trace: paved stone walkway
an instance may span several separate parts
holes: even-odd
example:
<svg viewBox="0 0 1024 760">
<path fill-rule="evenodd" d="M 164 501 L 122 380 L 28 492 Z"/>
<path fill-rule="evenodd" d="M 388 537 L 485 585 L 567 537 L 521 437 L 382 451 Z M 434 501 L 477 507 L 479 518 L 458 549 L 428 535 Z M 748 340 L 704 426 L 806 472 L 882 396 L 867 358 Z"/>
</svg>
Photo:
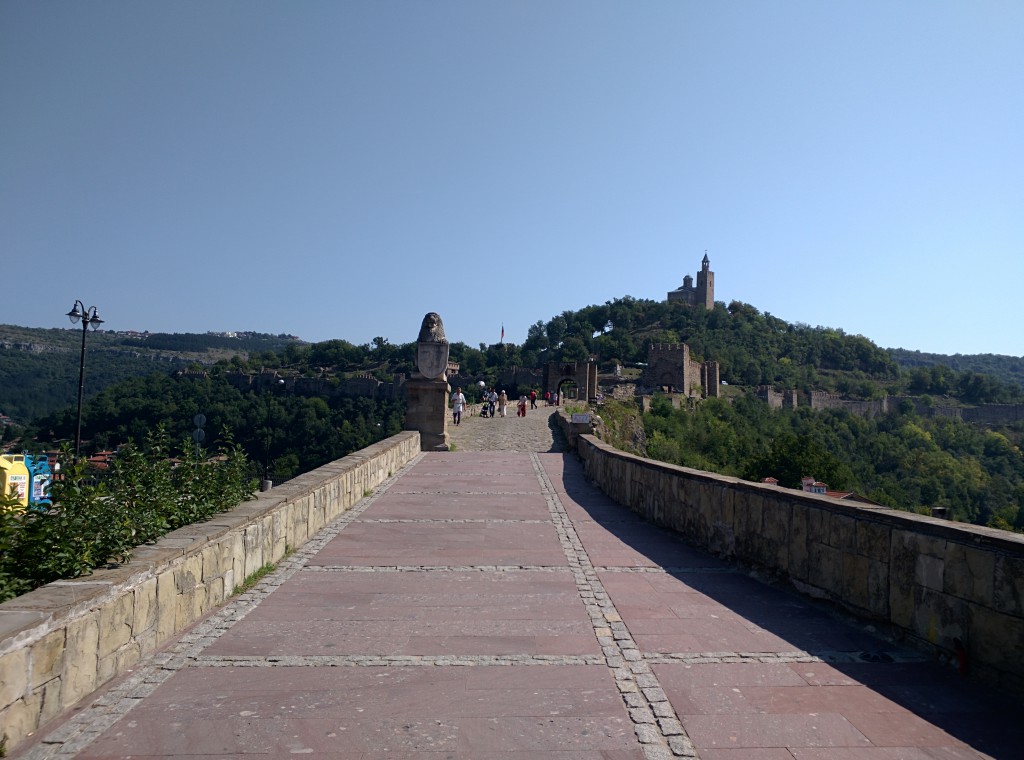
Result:
<svg viewBox="0 0 1024 760">
<path fill-rule="evenodd" d="M 768 586 L 636 518 L 587 484 L 573 455 L 554 452 L 545 413 L 525 419 L 468 419 L 454 434 L 456 453 L 425 453 L 316 537 L 257 586 L 193 628 L 172 646 L 89 701 L 75 715 L 16 756 L 27 758 L 228 758 L 306 756 L 336 760 L 653 760 L 682 757 L 722 760 L 959 760 L 982 757 L 1021 758 L 1024 740 L 1019 703 L 991 694 L 921 656 L 875 637 L 869 627 L 840 621 L 805 600 Z M 531 438 L 541 451 L 519 451 Z M 471 451 L 502 443 L 504 450 Z"/>
<path fill-rule="evenodd" d="M 473 405 L 472 414 L 464 416 L 460 425 L 454 425 L 449 417 L 448 430 L 450 441 L 455 447 L 455 452 L 470 451 L 500 451 L 545 452 L 564 450 L 564 438 L 553 422 L 552 416 L 557 408 L 545 406 L 541 400 L 536 410 L 528 409 L 526 418 L 516 417 L 515 406 L 508 406 L 506 417 L 497 416 L 493 418 L 479 416 L 479 405 Z"/>
</svg>

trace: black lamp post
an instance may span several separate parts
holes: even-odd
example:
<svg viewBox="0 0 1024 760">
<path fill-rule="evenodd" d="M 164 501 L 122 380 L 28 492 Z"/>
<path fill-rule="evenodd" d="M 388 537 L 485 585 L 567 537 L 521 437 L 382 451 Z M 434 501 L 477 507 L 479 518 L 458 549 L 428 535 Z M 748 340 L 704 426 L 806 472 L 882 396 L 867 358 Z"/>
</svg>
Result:
<svg viewBox="0 0 1024 760">
<path fill-rule="evenodd" d="M 78 392 L 77 423 L 75 445 L 75 463 L 77 463 L 80 455 L 82 409 L 84 386 L 85 349 L 86 335 L 89 327 L 96 330 L 104 321 L 98 317 L 96 306 L 92 306 L 87 309 L 80 300 L 76 300 L 71 311 L 66 314 L 73 324 L 82 323 L 82 334 L 79 387 Z"/>
</svg>

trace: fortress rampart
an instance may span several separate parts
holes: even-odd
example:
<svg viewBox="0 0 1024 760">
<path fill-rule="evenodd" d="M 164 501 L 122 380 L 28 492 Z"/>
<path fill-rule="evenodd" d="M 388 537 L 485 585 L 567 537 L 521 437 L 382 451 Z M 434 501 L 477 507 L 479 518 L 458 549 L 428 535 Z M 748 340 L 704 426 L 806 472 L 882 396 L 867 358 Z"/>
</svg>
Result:
<svg viewBox="0 0 1024 760">
<path fill-rule="evenodd" d="M 936 655 L 954 661 L 960 646 L 973 677 L 1024 695 L 1024 535 L 948 521 L 882 507 L 856 505 L 833 498 L 671 465 L 620 452 L 592 435 L 579 434 L 561 413 L 558 420 L 584 463 L 586 476 L 611 497 L 656 524 L 678 532 L 692 544 L 721 556 L 760 568 L 792 584 L 799 591 L 835 604 L 863 618 L 883 623 L 896 635 Z"/>
<path fill-rule="evenodd" d="M 265 564 L 278 562 L 287 551 L 300 546 L 420 453 L 419 433 L 404 432 L 291 480 L 206 522 L 180 528 L 151 545 L 137 547 L 130 562 L 115 569 L 101 569 L 81 578 L 54 582 L 0 605 L 0 734 L 6 733 L 10 750 L 41 725 L 55 718 L 88 694 L 124 672 L 230 598 L 233 589 Z"/>
<path fill-rule="evenodd" d="M 684 343 L 655 343 L 648 346 L 647 367 L 641 379 L 644 386 L 648 388 L 666 387 L 687 396 L 719 397 L 720 393 L 720 372 L 718 363 L 711 361 L 699 362 L 692 359 L 689 346 Z"/>
</svg>

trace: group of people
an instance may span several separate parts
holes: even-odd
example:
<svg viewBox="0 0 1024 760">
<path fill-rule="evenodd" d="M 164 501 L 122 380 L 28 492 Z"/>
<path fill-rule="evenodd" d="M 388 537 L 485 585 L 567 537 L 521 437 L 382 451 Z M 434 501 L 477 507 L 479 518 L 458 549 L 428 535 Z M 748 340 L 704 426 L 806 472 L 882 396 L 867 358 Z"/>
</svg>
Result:
<svg viewBox="0 0 1024 760">
<path fill-rule="evenodd" d="M 504 389 L 498 393 L 493 387 L 484 389 L 481 399 L 481 416 L 488 416 L 492 418 L 496 416 L 506 417 L 509 398 Z M 466 398 L 460 386 L 451 395 L 451 403 L 454 425 L 460 425 L 462 416 L 468 406 Z M 525 417 L 527 412 L 527 405 L 532 409 L 537 409 L 537 403 L 538 395 L 536 390 L 531 390 L 529 394 L 522 394 L 518 400 L 517 409 L 517 416 Z M 544 395 L 549 406 L 552 402 L 552 394 L 549 392 Z M 557 400 L 557 393 L 553 396 Z"/>
</svg>

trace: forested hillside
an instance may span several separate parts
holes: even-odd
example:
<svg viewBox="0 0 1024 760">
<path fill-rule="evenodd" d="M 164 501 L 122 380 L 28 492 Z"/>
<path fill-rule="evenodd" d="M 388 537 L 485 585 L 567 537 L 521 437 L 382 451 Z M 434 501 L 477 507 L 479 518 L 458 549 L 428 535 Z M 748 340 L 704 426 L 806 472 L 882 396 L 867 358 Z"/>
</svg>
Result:
<svg viewBox="0 0 1024 760">
<path fill-rule="evenodd" d="M 193 421 L 198 413 L 206 416 L 207 447 L 214 447 L 225 429 L 259 468 L 280 480 L 314 468 L 400 431 L 405 404 L 395 401 L 336 396 L 329 399 L 286 393 L 243 391 L 229 384 L 222 372 L 205 377 L 178 377 L 156 373 L 127 380 L 99 392 L 83 408 L 83 437 L 86 451 L 111 449 L 130 440 L 140 442 L 160 424 L 165 425 L 173 440 L 187 440 L 194 429 Z M 28 431 L 34 445 L 74 438 L 75 412 L 69 408 L 37 420 Z"/>
<path fill-rule="evenodd" d="M 82 332 L 80 327 L 65 329 L 45 329 L 0 325 L 0 412 L 21 424 L 76 403 L 78 390 Z M 156 372 L 165 372 L 195 363 L 212 364 L 220 359 L 236 356 L 246 357 L 255 352 L 281 350 L 296 340 L 285 336 L 245 334 L 234 338 L 217 335 L 141 333 L 128 334 L 99 330 L 86 335 L 85 394 L 90 397 L 104 388 L 126 379 Z"/>
<path fill-rule="evenodd" d="M 944 355 L 897 348 L 888 350 L 902 368 L 909 370 L 920 368 L 946 367 L 957 372 L 970 372 L 987 374 L 1002 381 L 1024 387 L 1024 357 L 1018 357 L 990 354 L 956 355 Z"/>
</svg>

